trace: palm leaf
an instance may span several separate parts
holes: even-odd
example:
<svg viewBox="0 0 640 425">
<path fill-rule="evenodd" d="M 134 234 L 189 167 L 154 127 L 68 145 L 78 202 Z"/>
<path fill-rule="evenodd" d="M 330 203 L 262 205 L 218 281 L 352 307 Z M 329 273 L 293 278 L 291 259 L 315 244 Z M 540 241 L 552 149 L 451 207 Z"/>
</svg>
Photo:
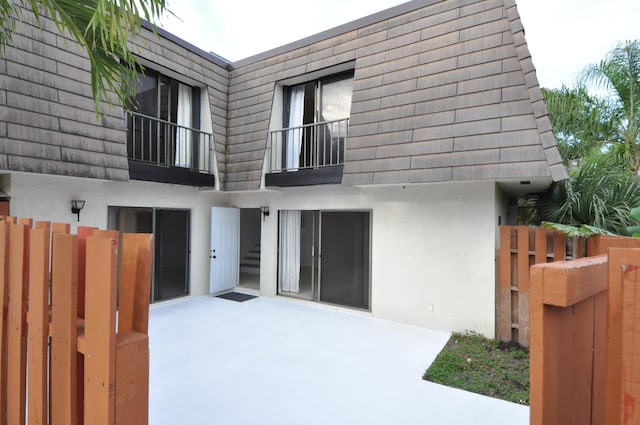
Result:
<svg viewBox="0 0 640 425">
<path fill-rule="evenodd" d="M 98 116 L 102 102 L 112 106 L 112 93 L 121 105 L 127 104 L 135 93 L 135 88 L 132 82 L 136 79 L 141 66 L 138 60 L 129 48 L 129 43 L 140 30 L 142 18 L 153 23 L 165 13 L 172 13 L 166 9 L 166 0 L 20 0 L 20 4 L 28 4 L 38 23 L 42 14 L 51 18 L 61 33 L 66 33 L 76 40 L 87 54 L 91 67 L 91 84 L 95 110 Z M 11 2 L 7 0 L 0 0 L 0 19 L 5 19 L 12 11 L 6 8 Z M 0 45 L 5 45 L 8 40 L 6 25 L 4 33 L 0 32 Z"/>
</svg>

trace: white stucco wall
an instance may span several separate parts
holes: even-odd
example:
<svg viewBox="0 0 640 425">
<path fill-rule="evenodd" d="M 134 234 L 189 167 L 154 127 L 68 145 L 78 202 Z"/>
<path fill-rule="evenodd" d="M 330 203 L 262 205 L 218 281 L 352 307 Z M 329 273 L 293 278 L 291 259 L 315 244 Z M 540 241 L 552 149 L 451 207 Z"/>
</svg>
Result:
<svg viewBox="0 0 640 425">
<path fill-rule="evenodd" d="M 213 205 L 225 206 L 225 195 L 211 192 L 202 192 L 195 188 L 184 186 L 137 181 L 117 182 L 33 174 L 13 173 L 10 179 L 10 187 L 6 188 L 11 196 L 11 215 L 18 217 L 29 217 L 35 220 L 70 223 L 72 228 L 72 234 L 76 232 L 77 225 L 90 226 L 106 229 L 108 224 L 108 206 L 168 208 L 185 209 L 191 210 L 190 296 L 198 296 L 208 293 L 209 283 L 210 209 Z M 78 222 L 75 214 L 71 213 L 71 199 L 81 199 L 86 201 Z"/>
<path fill-rule="evenodd" d="M 320 210 L 371 210 L 371 284 L 372 294 L 371 313 L 377 317 L 443 330 L 474 330 L 489 336 L 494 336 L 495 300 L 495 236 L 498 215 L 495 184 L 491 182 L 480 182 L 362 188 L 332 186 L 308 188 L 288 188 L 277 192 L 238 194 L 230 195 L 229 204 L 242 208 L 270 205 L 271 213 L 262 225 L 261 293 L 266 296 L 276 296 L 277 258 L 277 211 L 283 209 Z"/>
<path fill-rule="evenodd" d="M 230 206 L 242 208 L 270 207 L 271 214 L 261 222 L 262 243 L 260 292 L 264 296 L 276 296 L 277 268 L 277 211 L 284 209 L 317 210 L 362 210 L 371 212 L 371 314 L 377 317 L 442 330 L 474 330 L 489 336 L 494 336 L 495 300 L 495 259 L 497 216 L 505 212 L 501 207 L 503 199 L 494 182 L 458 183 L 377 187 L 348 187 L 336 186 L 289 188 L 281 190 L 223 194 L 182 186 L 133 181 L 125 183 L 14 173 L 9 188 L 5 187 L 11 196 L 11 211 L 14 216 L 71 223 L 74 232 L 77 224 L 107 228 L 108 206 L 175 208 L 191 210 L 190 297 L 208 294 L 209 281 L 210 207 L 215 206 Z M 71 199 L 86 199 L 79 224 L 70 210 Z"/>
</svg>

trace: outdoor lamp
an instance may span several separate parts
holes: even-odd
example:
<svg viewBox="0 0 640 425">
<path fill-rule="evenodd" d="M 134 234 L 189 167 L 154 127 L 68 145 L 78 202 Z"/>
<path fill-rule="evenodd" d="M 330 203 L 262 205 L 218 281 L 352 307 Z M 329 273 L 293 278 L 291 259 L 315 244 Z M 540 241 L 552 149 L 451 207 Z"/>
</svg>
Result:
<svg viewBox="0 0 640 425">
<path fill-rule="evenodd" d="M 80 212 L 83 208 L 85 204 L 85 200 L 72 200 L 71 203 L 72 207 L 71 208 L 71 212 L 75 214 L 77 214 L 77 220 L 79 223 L 80 216 Z"/>
<path fill-rule="evenodd" d="M 262 206 L 260 207 L 263 217 L 263 221 L 270 214 L 269 207 L 267 206 Z"/>
</svg>

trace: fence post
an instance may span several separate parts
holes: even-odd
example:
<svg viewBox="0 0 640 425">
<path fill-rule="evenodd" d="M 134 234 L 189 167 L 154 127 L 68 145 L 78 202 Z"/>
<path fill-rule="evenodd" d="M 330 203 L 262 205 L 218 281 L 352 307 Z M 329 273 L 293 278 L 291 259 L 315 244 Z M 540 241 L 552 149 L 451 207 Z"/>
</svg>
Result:
<svg viewBox="0 0 640 425">
<path fill-rule="evenodd" d="M 604 326 L 600 325 L 606 321 L 606 309 L 603 309 L 607 285 L 607 258 L 603 256 L 573 261 L 536 265 L 531 268 L 531 296 L 530 315 L 531 325 L 530 370 L 531 376 L 530 387 L 531 401 L 530 416 L 532 425 L 597 424 L 592 420 L 600 416 L 603 408 L 601 398 L 594 397 L 593 383 L 601 379 L 606 366 L 601 355 L 606 349 L 605 345 L 596 346 L 597 342 L 602 341 Z"/>
</svg>

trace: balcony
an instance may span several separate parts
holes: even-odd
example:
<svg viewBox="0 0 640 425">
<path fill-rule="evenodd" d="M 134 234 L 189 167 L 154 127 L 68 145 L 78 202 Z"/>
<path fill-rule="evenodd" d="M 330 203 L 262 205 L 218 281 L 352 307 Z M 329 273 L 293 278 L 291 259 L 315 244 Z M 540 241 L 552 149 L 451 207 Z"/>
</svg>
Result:
<svg viewBox="0 0 640 425">
<path fill-rule="evenodd" d="M 214 187 L 213 164 L 215 153 L 212 134 L 157 118 L 138 113 L 126 111 L 127 129 L 127 143 L 130 179 L 195 186 Z"/>
<path fill-rule="evenodd" d="M 315 123 L 273 131 L 269 133 L 267 158 L 269 167 L 265 179 L 266 186 L 299 186 L 321 184 L 340 184 L 342 179 L 345 147 L 347 141 L 349 118 L 338 120 Z"/>
</svg>

